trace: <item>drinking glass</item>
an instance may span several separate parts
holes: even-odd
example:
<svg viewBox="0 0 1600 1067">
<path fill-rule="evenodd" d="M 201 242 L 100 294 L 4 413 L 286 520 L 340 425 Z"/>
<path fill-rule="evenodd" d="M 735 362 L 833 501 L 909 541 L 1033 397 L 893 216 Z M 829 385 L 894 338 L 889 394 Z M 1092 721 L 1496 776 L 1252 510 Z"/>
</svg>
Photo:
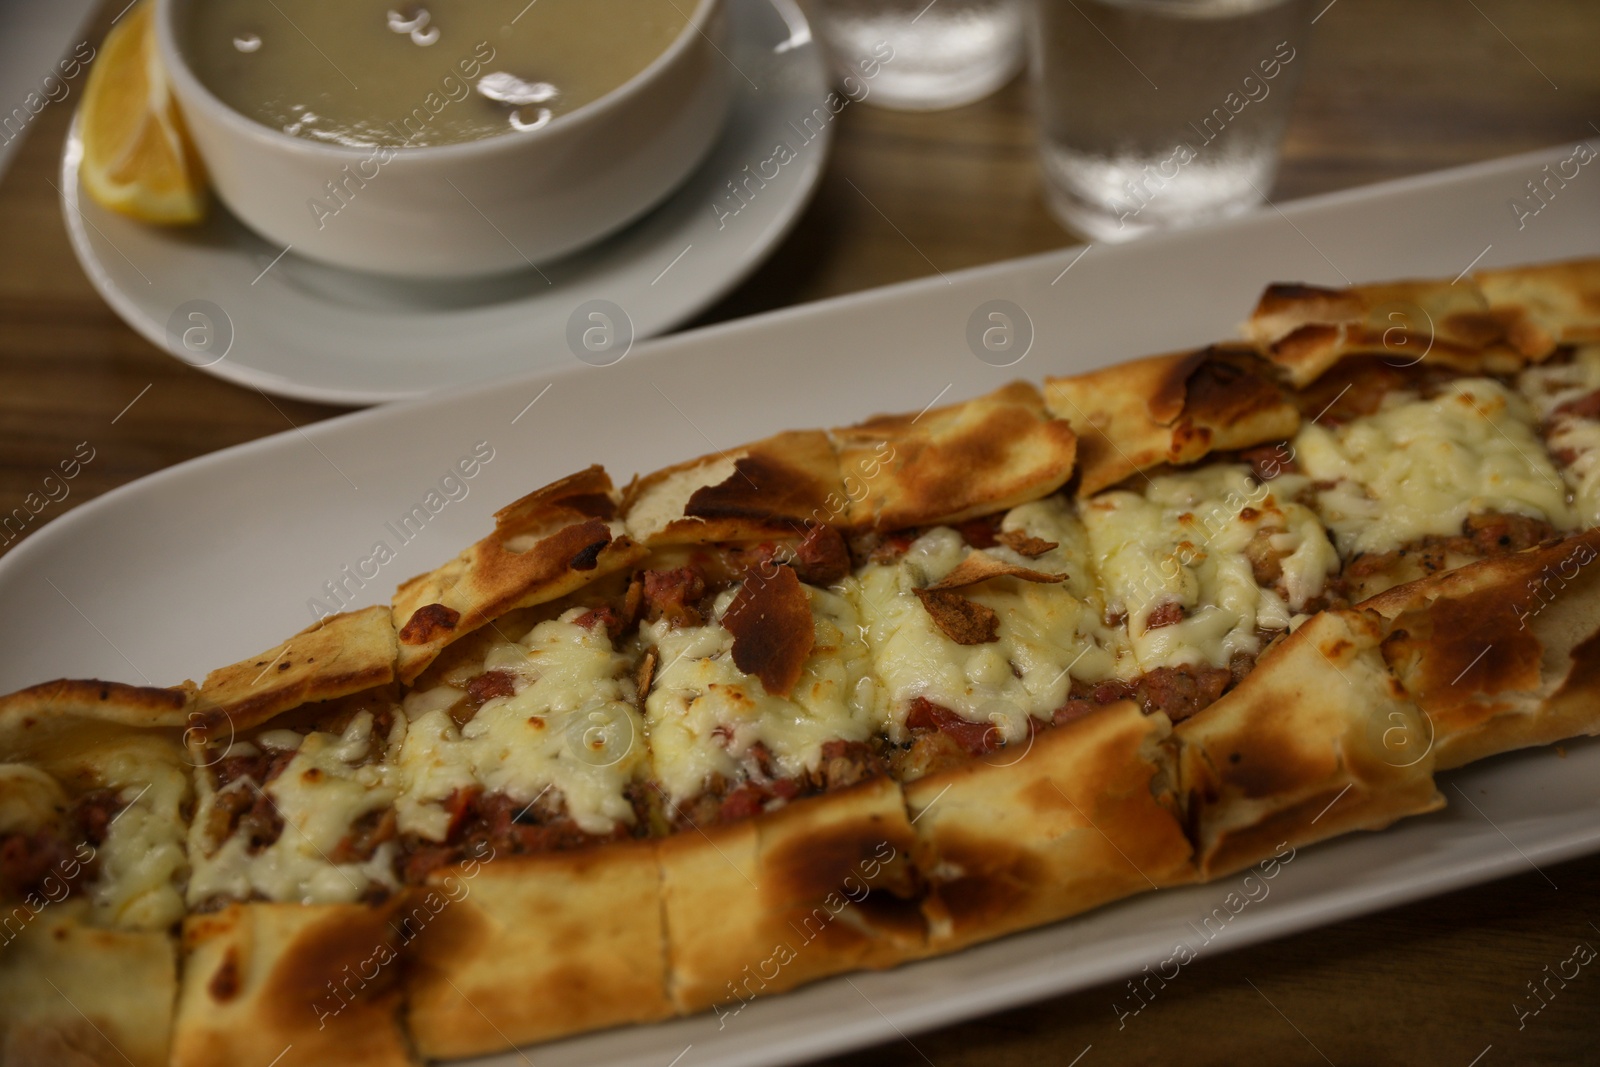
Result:
<svg viewBox="0 0 1600 1067">
<path fill-rule="evenodd" d="M 1157 228 L 1181 226 L 1238 214 L 1264 201 L 1273 181 L 1293 95 L 1305 64 L 1311 0 L 1036 0 L 1037 33 L 1033 34 L 1035 107 L 1047 203 L 1062 222 L 1096 240 L 1123 241 Z"/>
<path fill-rule="evenodd" d="M 803 5 L 839 76 L 853 97 L 856 85 L 863 89 L 862 101 L 903 110 L 933 110 L 959 106 L 985 97 L 1009 81 L 1024 64 L 1027 14 L 1024 0 L 809 0 Z"/>
</svg>

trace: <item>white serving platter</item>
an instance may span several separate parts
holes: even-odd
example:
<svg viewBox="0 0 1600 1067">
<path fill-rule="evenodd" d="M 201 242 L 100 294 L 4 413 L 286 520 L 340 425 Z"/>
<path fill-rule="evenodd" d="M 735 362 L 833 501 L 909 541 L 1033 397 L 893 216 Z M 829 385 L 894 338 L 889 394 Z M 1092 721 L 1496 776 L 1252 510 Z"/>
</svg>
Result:
<svg viewBox="0 0 1600 1067">
<path fill-rule="evenodd" d="M 1600 200 L 1574 184 L 1532 217 L 1512 206 L 1542 166 L 1573 154 L 1565 147 L 1280 206 L 1226 224 L 1119 245 L 1076 248 L 866 292 L 642 343 L 620 362 L 604 369 L 580 363 L 347 416 L 196 459 L 109 493 L 46 525 L 0 561 L 0 692 L 61 675 L 168 684 L 268 648 L 313 620 L 313 599 L 333 605 L 325 584 L 343 582 L 348 606 L 382 602 L 401 579 L 436 565 L 487 530 L 491 511 L 531 488 L 599 460 L 619 478 L 790 428 L 837 425 L 883 410 L 910 410 L 983 392 L 1019 375 L 1033 379 L 1232 336 L 1266 282 L 1285 279 L 1327 284 L 1416 276 L 1452 277 L 1471 268 L 1600 253 Z M 1199 929 L 1240 880 L 1162 892 L 958 954 L 882 973 L 851 975 L 746 1006 L 735 1016 L 710 1015 L 580 1037 L 538 1048 L 539 1066 L 698 1067 L 793 1063 L 1127 975 L 1169 958 L 1180 941 L 1204 955 L 1600 850 L 1600 743 L 1581 742 L 1493 759 L 1442 779 L 1449 810 L 1302 851 L 1207 944 Z M 973 312 L 990 300 L 1011 301 L 1031 320 L 1033 341 L 1022 361 L 1002 369 L 975 357 L 966 337 Z M 402 545 L 392 529 L 477 442 L 488 442 L 494 457 Z M 356 569 L 382 539 L 397 557 L 366 580 Z M 508 1067 L 526 1061 L 511 1053 L 480 1062 Z M 105 463 L 115 445 L 90 440 Z"/>
</svg>

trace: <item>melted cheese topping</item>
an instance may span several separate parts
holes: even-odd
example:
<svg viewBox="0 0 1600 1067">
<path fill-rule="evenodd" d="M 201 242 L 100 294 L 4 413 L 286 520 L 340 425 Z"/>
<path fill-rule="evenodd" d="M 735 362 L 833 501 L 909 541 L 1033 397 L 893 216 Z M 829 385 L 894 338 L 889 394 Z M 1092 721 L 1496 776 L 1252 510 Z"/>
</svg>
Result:
<svg viewBox="0 0 1600 1067">
<path fill-rule="evenodd" d="M 1490 511 L 1543 518 L 1559 529 L 1573 529 L 1577 521 L 1566 499 L 1567 490 L 1534 430 L 1534 418 L 1525 400 L 1489 378 L 1452 380 L 1429 400 L 1407 391 L 1389 393 L 1378 411 L 1332 430 L 1311 422 L 1303 426 L 1294 443 L 1297 461 L 1311 479 L 1335 484 L 1317 492 L 1317 507 L 1344 554 L 1392 551 L 1428 535 L 1445 536 L 1459 534 L 1468 515 Z"/>
<path fill-rule="evenodd" d="M 203 839 L 215 797 L 202 773 L 199 803 L 190 837 L 190 855 L 193 868 L 188 894 L 191 905 L 219 895 L 248 900 L 256 893 L 272 901 L 310 904 L 354 902 L 374 886 L 399 889 L 392 871 L 394 842 L 382 843 L 367 862 L 335 864 L 331 858 L 357 818 L 392 805 L 399 793 L 397 776 L 391 764 L 364 762 L 375 745 L 382 747 L 387 739 L 373 736 L 373 719 L 369 712 L 356 714 L 342 736 L 317 731 L 306 736 L 281 774 L 263 788 L 285 822 L 277 841 L 252 855 L 243 834 L 236 833 L 211 852 L 213 843 Z M 231 783 L 222 791 L 253 790 L 256 784 L 242 778 Z M 391 744 L 398 744 L 406 728 L 403 720 L 397 720 Z"/>
<path fill-rule="evenodd" d="M 795 776 L 820 766 L 822 745 L 831 740 L 866 740 L 874 727 L 874 698 L 869 676 L 870 663 L 855 608 L 848 599 L 828 590 L 803 585 L 810 603 L 816 642 L 797 683 L 786 697 L 769 694 L 759 679 L 740 671 L 732 659 L 733 636 L 716 620 L 702 626 L 674 628 L 664 620 L 640 625 L 640 641 L 654 648 L 659 659 L 655 679 L 645 704 L 655 776 L 675 804 L 702 793 L 713 772 L 733 780 L 743 773 L 759 780 L 762 773 L 751 751 L 758 741 L 768 749 L 780 777 Z M 730 589 L 716 599 L 715 614 L 720 619 L 736 593 Z"/>
<path fill-rule="evenodd" d="M 61 814 L 70 804 L 59 783 L 50 775 L 31 765 L 19 763 L 0 763 L 0 835 L 15 833 L 32 833 L 43 828 L 56 828 Z"/>
<path fill-rule="evenodd" d="M 396 761 L 404 787 L 396 806 L 399 829 L 433 840 L 445 838 L 451 816 L 440 803 L 454 791 L 478 786 L 528 805 L 548 793 L 552 801 L 564 799 L 566 812 L 585 833 L 604 834 L 636 820 L 626 790 L 646 764 L 646 752 L 628 658 L 616 652 L 604 626 L 584 627 L 574 623 L 585 609 L 573 608 L 557 619 L 540 623 L 520 642 L 492 646 L 483 667 L 514 674 L 516 693 L 488 700 L 465 726 L 458 728 L 448 711 L 463 695 L 449 685 L 407 696 L 405 708 L 410 725 Z"/>
<path fill-rule="evenodd" d="M 182 768 L 169 762 L 155 762 L 138 749 L 119 750 L 103 768 L 108 782 L 122 782 L 118 798 L 126 805 L 113 817 L 96 852 L 100 868 L 91 890 L 94 921 L 100 925 L 146 930 L 163 930 L 182 919 L 186 908 L 178 884 L 188 869 L 182 808 L 189 795 L 189 779 Z"/>
<path fill-rule="evenodd" d="M 1573 503 L 1580 523 L 1585 527 L 1600 526 L 1600 420 L 1568 413 L 1556 414 L 1555 408 L 1600 389 L 1600 345 L 1578 348 L 1571 363 L 1529 368 L 1518 379 L 1519 389 L 1546 428 L 1546 440 L 1552 453 L 1570 453 L 1573 458 L 1560 471 L 1574 497 Z"/>
<path fill-rule="evenodd" d="M 1058 496 L 1016 507 L 1002 521 L 1002 530 L 1018 530 L 1059 545 L 1036 559 L 1025 558 L 1000 545 L 985 551 L 998 559 L 1048 573 L 1067 573 L 1067 582 L 1041 585 L 1014 578 L 994 578 L 956 592 L 995 611 L 999 618 L 998 641 L 963 647 L 942 633 L 913 591 L 943 578 L 971 552 L 956 530 L 940 527 L 923 534 L 894 564 L 865 564 L 847 584 L 847 594 L 858 604 L 876 670 L 879 724 L 896 742 L 906 738 L 905 719 L 910 702 L 917 696 L 952 710 L 971 722 L 991 722 L 1008 743 L 1027 737 L 1029 716 L 1048 718 L 1066 702 L 1073 678 L 1092 681 L 1136 673 L 1125 643 L 1104 625 L 1101 595 L 1087 564 L 1087 537 L 1068 504 Z"/>
<path fill-rule="evenodd" d="M 1287 629 L 1294 614 L 1321 591 L 1339 567 L 1339 558 L 1314 512 L 1291 499 L 1306 483 L 1292 474 L 1261 484 L 1243 464 L 1211 464 L 1194 469 L 1153 476 L 1140 491 L 1118 490 L 1101 493 L 1085 504 L 1084 518 L 1112 613 L 1126 616 L 1129 635 L 1142 670 L 1181 665 L 1227 666 L 1235 653 L 1257 654 L 1261 647 L 1259 632 Z M 1282 576 L 1269 587 L 1259 585 L 1245 548 L 1260 537 L 1281 558 Z M 1184 609 L 1183 619 L 1150 629 L 1151 613 L 1174 602 Z"/>
</svg>

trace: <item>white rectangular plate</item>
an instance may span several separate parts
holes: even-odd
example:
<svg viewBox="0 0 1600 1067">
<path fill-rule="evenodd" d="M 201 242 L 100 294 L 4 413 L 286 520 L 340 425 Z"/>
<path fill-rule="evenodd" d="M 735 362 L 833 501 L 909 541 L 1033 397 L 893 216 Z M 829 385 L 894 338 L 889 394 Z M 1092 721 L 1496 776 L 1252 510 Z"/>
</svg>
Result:
<svg viewBox="0 0 1600 1067">
<path fill-rule="evenodd" d="M 351 415 L 202 457 L 109 493 L 57 520 L 0 560 L 0 693 L 61 675 L 169 684 L 266 649 L 313 621 L 312 600 L 339 607 L 327 589 L 343 584 L 345 606 L 384 602 L 398 581 L 436 565 L 488 530 L 490 512 L 530 489 L 596 460 L 620 478 L 790 428 L 840 425 L 878 411 L 909 410 L 981 393 L 1019 375 L 1033 379 L 1230 337 L 1268 281 L 1301 281 L 1329 285 L 1413 276 L 1452 277 L 1464 270 L 1600 252 L 1600 198 L 1565 188 L 1535 216 L 1511 206 L 1544 165 L 1573 155 L 1569 146 L 1268 209 L 1225 225 L 1112 246 L 1071 249 L 798 307 L 642 344 L 615 366 L 597 369 L 576 360 L 557 374 L 508 380 Z M 540 1067 L 603 1063 L 660 1067 L 692 1045 L 677 1067 L 796 1062 L 1115 978 L 1171 957 L 1180 941 L 1201 953 L 1227 949 L 1600 849 L 1600 744 L 1586 742 L 1496 759 L 1444 779 L 1450 809 L 1377 834 L 1346 838 L 1300 853 L 1236 916 L 1223 903 L 1240 879 L 1149 895 L 939 960 L 831 981 L 743 1007 L 741 1011 L 584 1036 L 540 1048 Z M 974 309 L 995 298 L 1024 308 L 1035 332 L 1031 350 L 1017 366 L 995 369 L 976 358 L 965 339 Z M 442 494 L 439 480 L 481 440 L 495 451 L 478 475 Z M 399 519 L 420 505 L 428 520 L 402 544 Z M 113 443 L 90 440 L 98 463 L 117 463 Z M 379 541 L 395 555 L 384 566 L 370 562 Z M 510 1067 L 520 1056 L 483 1060 Z"/>
</svg>

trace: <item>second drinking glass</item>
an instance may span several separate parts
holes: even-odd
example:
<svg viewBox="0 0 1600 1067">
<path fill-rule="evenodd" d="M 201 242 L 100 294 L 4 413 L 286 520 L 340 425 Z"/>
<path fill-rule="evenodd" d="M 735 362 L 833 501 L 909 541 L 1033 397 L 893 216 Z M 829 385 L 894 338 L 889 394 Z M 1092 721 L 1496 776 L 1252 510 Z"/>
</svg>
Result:
<svg viewBox="0 0 1600 1067">
<path fill-rule="evenodd" d="M 1038 31 L 1034 36 L 1034 83 L 1040 154 L 1049 206 L 1064 223 L 1096 240 L 1125 240 L 1157 228 L 1186 225 L 1237 214 L 1263 202 L 1273 181 L 1293 95 L 1304 66 L 1310 0 L 1036 0 Z"/>
</svg>

